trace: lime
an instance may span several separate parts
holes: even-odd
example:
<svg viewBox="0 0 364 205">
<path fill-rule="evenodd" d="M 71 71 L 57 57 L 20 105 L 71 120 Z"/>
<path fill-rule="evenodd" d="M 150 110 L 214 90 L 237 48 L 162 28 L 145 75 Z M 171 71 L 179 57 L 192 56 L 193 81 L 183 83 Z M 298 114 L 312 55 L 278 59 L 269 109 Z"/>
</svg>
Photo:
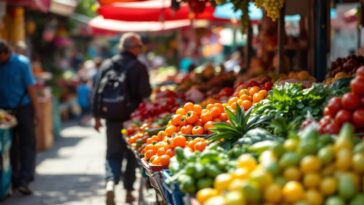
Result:
<svg viewBox="0 0 364 205">
<path fill-rule="evenodd" d="M 194 163 L 188 163 L 185 168 L 185 173 L 190 176 L 193 176 L 195 174 L 196 170 Z"/>
<path fill-rule="evenodd" d="M 354 199 L 351 200 L 350 205 L 363 205 L 364 203 L 364 196 L 363 194 L 359 194 L 355 196 Z"/>
<path fill-rule="evenodd" d="M 294 166 L 297 166 L 299 163 L 301 159 L 301 155 L 298 154 L 294 152 L 286 152 L 281 158 L 279 162 L 280 167 L 283 168 Z"/>
<path fill-rule="evenodd" d="M 333 197 L 329 197 L 326 201 L 325 205 L 345 205 L 345 201 L 339 197 L 337 196 L 331 196 Z"/>
<path fill-rule="evenodd" d="M 204 172 L 208 175 L 207 176 L 214 178 L 221 173 L 223 172 L 215 165 L 211 164 L 206 164 L 204 168 Z"/>
<path fill-rule="evenodd" d="M 208 188 L 213 186 L 213 180 L 210 178 L 200 178 L 202 179 L 198 179 L 197 184 L 197 186 L 199 190 L 204 188 Z"/>
<path fill-rule="evenodd" d="M 334 154 L 334 150 L 332 145 L 327 145 L 329 146 L 326 146 L 319 151 L 318 156 L 323 165 L 324 165 L 328 164 L 332 162 L 335 156 Z"/>
<path fill-rule="evenodd" d="M 355 172 L 359 173 L 363 173 L 364 171 L 364 154 L 362 153 L 358 153 L 354 155 L 353 160 L 353 167 L 355 171 Z"/>
<path fill-rule="evenodd" d="M 259 186 L 254 185 L 251 183 L 245 182 L 243 185 L 243 192 L 246 199 L 247 204 L 259 204 L 259 203 L 261 199 L 261 193 L 258 187 Z"/>
<path fill-rule="evenodd" d="M 204 168 L 201 164 L 197 163 L 195 165 L 195 174 L 193 176 L 196 178 L 200 178 L 204 176 L 205 174 Z"/>
</svg>

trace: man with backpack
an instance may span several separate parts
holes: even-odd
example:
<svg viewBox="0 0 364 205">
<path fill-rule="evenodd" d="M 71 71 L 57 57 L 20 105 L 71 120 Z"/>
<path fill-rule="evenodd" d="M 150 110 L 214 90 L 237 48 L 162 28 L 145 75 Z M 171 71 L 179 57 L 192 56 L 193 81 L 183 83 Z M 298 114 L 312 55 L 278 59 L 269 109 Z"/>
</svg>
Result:
<svg viewBox="0 0 364 205">
<path fill-rule="evenodd" d="M 149 80 L 149 75 L 146 66 L 140 62 L 137 58 L 142 51 L 143 45 L 139 35 L 132 33 L 125 33 L 120 39 L 119 47 L 120 53 L 110 59 L 106 60 L 103 64 L 95 86 L 93 101 L 93 114 L 95 118 L 95 123 L 94 127 L 98 132 L 101 125 L 100 118 L 106 119 L 107 144 L 106 157 L 106 201 L 107 205 L 114 205 L 114 188 L 123 174 L 123 183 L 127 193 L 125 203 L 132 203 L 135 199 L 132 194 L 134 182 L 136 178 L 135 173 L 137 162 L 134 155 L 131 150 L 127 148 L 127 144 L 123 139 L 121 135 L 121 131 L 123 127 L 123 122 L 129 119 L 132 112 L 138 107 L 139 103 L 150 96 L 151 92 L 151 88 Z M 122 162 L 125 157 L 127 163 L 125 172 L 122 174 Z"/>
</svg>

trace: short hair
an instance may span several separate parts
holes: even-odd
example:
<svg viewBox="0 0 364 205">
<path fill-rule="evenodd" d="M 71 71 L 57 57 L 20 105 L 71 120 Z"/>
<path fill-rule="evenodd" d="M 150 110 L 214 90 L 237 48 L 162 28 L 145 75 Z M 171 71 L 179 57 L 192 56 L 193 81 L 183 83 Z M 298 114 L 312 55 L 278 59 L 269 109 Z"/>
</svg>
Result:
<svg viewBox="0 0 364 205">
<path fill-rule="evenodd" d="M 141 41 L 141 39 L 140 35 L 137 34 L 132 32 L 127 32 L 129 33 L 124 33 L 121 37 L 119 42 L 119 46 L 118 47 L 120 51 L 122 51 L 126 49 L 132 48 L 132 47 L 136 46 L 135 42 L 134 40 L 136 39 L 140 41 Z"/>
<path fill-rule="evenodd" d="M 0 40 L 0 54 L 7 54 L 11 52 L 11 50 L 10 46 L 5 40 L 1 39 Z"/>
</svg>

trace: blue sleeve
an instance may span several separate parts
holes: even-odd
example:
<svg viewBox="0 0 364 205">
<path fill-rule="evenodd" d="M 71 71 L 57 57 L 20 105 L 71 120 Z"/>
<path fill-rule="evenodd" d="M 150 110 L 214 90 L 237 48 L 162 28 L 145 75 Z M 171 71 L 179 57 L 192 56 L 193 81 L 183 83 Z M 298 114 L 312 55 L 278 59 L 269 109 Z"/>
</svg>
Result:
<svg viewBox="0 0 364 205">
<path fill-rule="evenodd" d="M 19 59 L 21 63 L 21 70 L 23 81 L 26 87 L 30 86 L 35 84 L 35 79 L 32 73 L 32 70 L 31 65 L 29 61 L 26 57 L 22 57 Z"/>
</svg>

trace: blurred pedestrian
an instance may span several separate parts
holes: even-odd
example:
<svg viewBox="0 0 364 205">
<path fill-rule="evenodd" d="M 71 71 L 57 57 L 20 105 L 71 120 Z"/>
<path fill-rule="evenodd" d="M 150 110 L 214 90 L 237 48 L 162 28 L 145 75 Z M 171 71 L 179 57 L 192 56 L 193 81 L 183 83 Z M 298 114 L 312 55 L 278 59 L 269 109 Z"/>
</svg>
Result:
<svg viewBox="0 0 364 205">
<path fill-rule="evenodd" d="M 127 192 L 125 202 L 132 203 L 135 199 L 132 193 L 133 189 L 133 185 L 136 179 L 135 172 L 137 162 L 133 152 L 127 146 L 127 144 L 121 135 L 121 131 L 123 127 L 123 122 L 129 119 L 131 114 L 145 98 L 149 97 L 151 93 L 151 88 L 149 80 L 149 75 L 146 66 L 137 59 L 138 55 L 141 54 L 143 46 L 140 36 L 134 33 L 125 33 L 121 38 L 119 44 L 120 54 L 117 55 L 107 60 L 103 63 L 99 77 L 96 84 L 93 100 L 93 113 L 95 117 L 95 129 L 98 131 L 101 126 L 100 118 L 106 119 L 107 144 L 106 157 L 106 199 L 107 205 L 114 205 L 114 187 L 120 180 L 123 175 L 123 184 Z M 125 171 L 122 175 L 122 162 L 125 157 L 127 163 Z"/>
<path fill-rule="evenodd" d="M 7 110 L 14 114 L 18 123 L 14 130 L 14 135 L 11 148 L 12 181 L 13 189 L 27 195 L 32 194 L 32 191 L 29 187 L 29 183 L 34 179 L 36 159 L 36 148 L 35 123 L 37 118 L 36 99 L 35 80 L 32 74 L 30 60 L 26 57 L 12 52 L 9 45 L 6 41 L 0 39 L 0 108 Z"/>
<path fill-rule="evenodd" d="M 81 109 L 81 113 L 80 124 L 81 125 L 83 126 L 87 124 L 88 118 L 89 114 L 90 116 L 91 106 L 91 88 L 89 84 L 87 79 L 82 79 L 80 84 L 77 88 L 77 100 L 79 105 Z"/>
</svg>

